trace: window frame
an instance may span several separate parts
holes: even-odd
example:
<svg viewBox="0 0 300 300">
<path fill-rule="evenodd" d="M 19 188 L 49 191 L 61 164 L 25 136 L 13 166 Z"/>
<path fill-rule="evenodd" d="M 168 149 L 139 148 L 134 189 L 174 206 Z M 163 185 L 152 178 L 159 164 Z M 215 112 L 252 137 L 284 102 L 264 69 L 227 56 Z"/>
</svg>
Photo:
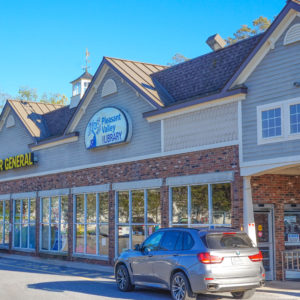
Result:
<svg viewBox="0 0 300 300">
<path fill-rule="evenodd" d="M 32 197 L 26 197 L 22 198 L 17 198 L 12 200 L 13 202 L 13 208 L 12 229 L 12 249 L 22 251 L 34 252 L 36 249 L 37 242 L 35 237 L 35 245 L 34 249 L 29 247 L 30 241 L 30 225 L 34 225 L 36 229 L 37 219 L 37 209 L 36 211 L 37 205 L 37 199 Z M 22 247 L 22 236 L 21 232 L 24 224 L 28 225 L 27 226 L 27 247 Z M 23 201 L 27 201 L 28 207 L 28 220 L 25 222 L 23 222 L 23 210 L 22 212 L 23 205 Z M 15 228 L 17 224 L 18 226 L 19 224 L 20 228 L 19 247 L 15 247 Z M 19 222 L 15 222 L 15 215 L 16 201 L 20 201 L 20 218 Z M 35 220 L 31 222 L 31 203 L 32 199 L 35 203 Z M 34 236 L 36 236 L 35 233 Z"/>
<path fill-rule="evenodd" d="M 257 144 L 262 145 L 272 143 L 287 141 L 298 139 L 300 139 L 300 132 L 296 133 L 291 133 L 291 125 L 290 110 L 290 106 L 293 105 L 300 104 L 300 97 L 296 97 L 288 100 L 281 101 L 270 103 L 265 105 L 257 106 Z M 262 119 L 261 115 L 263 111 L 271 109 L 280 108 L 281 108 L 281 136 L 265 138 L 262 137 Z"/>
<path fill-rule="evenodd" d="M 157 226 L 161 227 L 161 221 L 162 223 L 161 214 L 161 192 L 160 187 L 148 187 L 146 188 L 142 188 L 120 189 L 115 191 L 115 248 L 115 257 L 118 257 L 119 253 L 119 226 L 125 226 L 129 227 L 129 249 L 133 249 L 134 245 L 132 243 L 132 235 L 133 237 L 132 230 L 133 226 L 144 226 L 144 242 L 152 234 L 148 234 L 148 226 Z M 148 190 L 158 190 L 160 199 L 160 223 L 154 223 L 148 222 Z M 144 195 L 144 223 L 132 223 L 132 191 L 143 191 Z M 129 222 L 125 223 L 119 222 L 119 193 L 123 192 L 128 192 L 129 200 Z"/>
<path fill-rule="evenodd" d="M 67 231 L 67 240 L 68 238 L 69 224 L 68 219 L 66 224 L 66 222 L 62 222 L 62 197 L 66 197 L 68 200 L 68 195 L 57 195 L 55 196 L 46 196 L 40 197 L 40 218 L 39 239 L 39 251 L 42 252 L 49 252 L 55 254 L 67 254 L 69 250 L 65 251 L 53 250 L 51 248 L 51 225 L 55 225 L 54 224 L 58 225 L 58 241 L 60 241 L 61 235 L 61 225 L 67 225 L 68 230 Z M 58 208 L 59 210 L 58 221 L 57 223 L 52 221 L 51 207 L 52 199 L 53 198 L 58 198 Z M 42 225 L 48 225 L 48 248 L 50 249 L 42 249 L 42 237 L 43 239 L 42 230 Z M 47 199 L 48 198 L 49 200 L 49 208 L 48 214 L 49 212 L 48 222 L 44 222 L 43 219 L 43 199 Z"/>
<path fill-rule="evenodd" d="M 213 199 L 212 186 L 215 184 L 230 184 L 231 194 L 232 196 L 232 182 L 230 181 L 221 181 L 223 182 L 200 183 L 196 184 L 172 185 L 169 186 L 169 227 L 180 227 L 184 226 L 189 228 L 210 227 L 208 228 L 223 227 L 231 227 L 233 224 L 217 224 L 213 223 Z M 202 186 L 207 184 L 208 188 L 208 223 L 192 223 L 192 199 L 191 186 Z M 172 198 L 173 194 L 171 189 L 176 187 L 187 187 L 187 209 L 188 223 L 173 223 L 173 203 Z M 231 195 L 231 212 L 230 210 L 232 220 L 232 197 Z"/>
<path fill-rule="evenodd" d="M 73 194 L 73 227 L 72 231 L 73 237 L 73 256 L 77 256 L 99 258 L 107 260 L 109 256 L 109 245 L 107 245 L 108 249 L 108 254 L 106 255 L 100 254 L 99 240 L 100 236 L 100 225 L 104 225 L 108 226 L 108 236 L 107 238 L 109 243 L 109 209 L 108 207 L 108 211 L 107 222 L 100 221 L 100 208 L 101 194 L 107 194 L 108 198 L 108 206 L 109 204 L 109 191 L 102 191 L 100 192 L 86 192 Z M 87 225 L 96 225 L 96 254 L 87 253 Z M 87 222 L 87 201 L 88 195 L 96 195 L 96 222 Z M 77 224 L 84 225 L 84 252 L 76 252 L 76 246 Z M 80 195 L 84 195 L 84 222 L 79 223 L 76 221 L 77 217 L 77 205 L 76 196 Z"/>
<path fill-rule="evenodd" d="M 9 241 L 10 217 L 10 208 L 11 204 L 10 199 L 1 199 L 0 201 L 2 204 L 2 211 L 3 209 L 2 217 L 3 219 L 0 223 L 3 227 L 2 232 L 2 242 L 0 239 L 0 247 L 1 249 L 5 249 L 9 248 Z M 8 215 L 8 221 L 6 218 L 6 206 L 7 202 L 9 206 Z M 7 234 L 8 236 L 8 241 L 6 244 L 5 241 L 5 235 Z M 6 229 L 5 231 L 6 226 L 8 226 L 8 232 L 6 233 Z"/>
</svg>

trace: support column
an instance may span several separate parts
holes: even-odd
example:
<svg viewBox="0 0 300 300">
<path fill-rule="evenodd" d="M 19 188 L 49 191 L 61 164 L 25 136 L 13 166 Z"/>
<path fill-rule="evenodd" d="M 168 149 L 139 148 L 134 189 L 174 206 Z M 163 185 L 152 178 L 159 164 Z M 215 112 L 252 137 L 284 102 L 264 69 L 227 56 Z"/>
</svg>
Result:
<svg viewBox="0 0 300 300">
<path fill-rule="evenodd" d="M 252 241 L 257 245 L 255 227 L 254 218 L 253 203 L 252 199 L 251 182 L 251 176 L 245 176 L 247 177 L 243 177 L 243 213 L 244 225 L 244 229 L 248 234 Z"/>
</svg>

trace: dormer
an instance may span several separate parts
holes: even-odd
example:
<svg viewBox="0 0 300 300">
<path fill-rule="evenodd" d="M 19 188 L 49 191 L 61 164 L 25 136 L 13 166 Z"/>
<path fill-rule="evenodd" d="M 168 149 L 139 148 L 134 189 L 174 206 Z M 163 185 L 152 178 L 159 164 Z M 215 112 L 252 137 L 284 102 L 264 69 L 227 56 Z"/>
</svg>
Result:
<svg viewBox="0 0 300 300">
<path fill-rule="evenodd" d="M 83 96 L 87 88 L 91 81 L 93 76 L 87 71 L 85 71 L 80 77 L 71 82 L 72 86 L 72 94 L 71 99 L 70 108 L 76 107 Z"/>
</svg>

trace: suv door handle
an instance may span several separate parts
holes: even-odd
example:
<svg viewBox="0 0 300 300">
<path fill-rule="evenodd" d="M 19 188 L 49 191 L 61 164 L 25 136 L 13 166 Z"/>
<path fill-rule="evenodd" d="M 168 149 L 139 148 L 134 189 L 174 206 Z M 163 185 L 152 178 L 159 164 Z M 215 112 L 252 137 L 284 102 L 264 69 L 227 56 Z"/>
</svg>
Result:
<svg viewBox="0 0 300 300">
<path fill-rule="evenodd" d="M 154 255 L 152 254 L 148 254 L 148 257 L 152 257 Z"/>
<path fill-rule="evenodd" d="M 173 254 L 174 257 L 180 256 L 177 254 Z"/>
</svg>

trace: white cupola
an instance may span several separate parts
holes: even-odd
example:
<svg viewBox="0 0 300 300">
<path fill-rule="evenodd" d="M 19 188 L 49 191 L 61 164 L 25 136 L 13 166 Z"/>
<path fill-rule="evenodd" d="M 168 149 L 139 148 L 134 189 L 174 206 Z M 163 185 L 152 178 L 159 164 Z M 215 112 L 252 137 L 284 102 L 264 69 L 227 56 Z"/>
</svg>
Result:
<svg viewBox="0 0 300 300">
<path fill-rule="evenodd" d="M 93 76 L 86 70 L 80 77 L 71 82 L 72 86 L 72 93 L 70 105 L 70 108 L 76 107 L 79 103 L 92 79 Z"/>
</svg>

